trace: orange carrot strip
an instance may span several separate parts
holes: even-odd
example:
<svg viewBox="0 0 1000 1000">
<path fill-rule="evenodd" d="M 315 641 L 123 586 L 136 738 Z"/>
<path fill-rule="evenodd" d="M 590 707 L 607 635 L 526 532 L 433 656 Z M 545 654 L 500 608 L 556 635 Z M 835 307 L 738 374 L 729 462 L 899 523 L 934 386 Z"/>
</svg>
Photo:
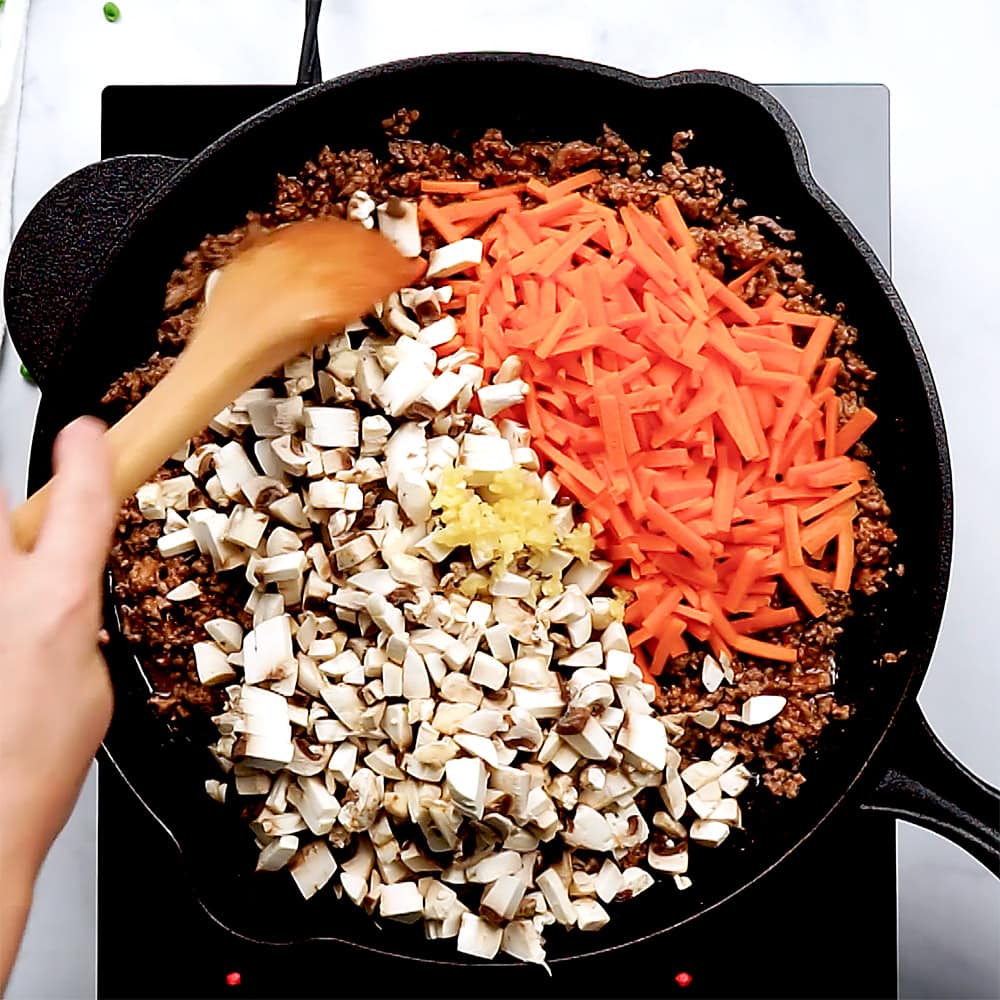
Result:
<svg viewBox="0 0 1000 1000">
<path fill-rule="evenodd" d="M 418 207 L 418 217 L 432 226 L 446 243 L 454 242 L 462 238 L 462 233 L 443 213 L 441 208 L 433 203 L 430 198 L 422 198 Z"/>
<path fill-rule="evenodd" d="M 801 530 L 801 539 L 803 548 L 815 558 L 819 558 L 827 543 L 836 536 L 843 522 L 850 521 L 852 516 L 850 511 L 851 501 L 815 520 Z"/>
<path fill-rule="evenodd" d="M 468 200 L 473 201 L 496 196 L 503 195 L 519 194 L 525 191 L 527 186 L 525 183 L 518 182 L 512 184 L 489 187 L 474 191 L 468 195 Z"/>
<path fill-rule="evenodd" d="M 814 392 L 820 392 L 824 389 L 834 386 L 837 377 L 843 366 L 841 358 L 836 356 L 825 359 L 824 366 L 816 381 L 814 388 Z"/>
<path fill-rule="evenodd" d="M 482 344 L 480 307 L 480 297 L 478 293 L 472 292 L 466 299 L 466 303 L 463 332 L 469 347 L 473 350 L 479 350 Z"/>
<path fill-rule="evenodd" d="M 748 304 L 709 272 L 703 269 L 700 273 L 701 281 L 709 300 L 715 299 L 747 325 L 754 326 L 759 322 L 760 316 Z"/>
<path fill-rule="evenodd" d="M 836 566 L 833 583 L 833 590 L 849 592 L 854 566 L 855 554 L 853 528 L 850 522 L 845 521 L 838 532 L 837 539 L 837 545 Z"/>
<path fill-rule="evenodd" d="M 799 514 L 797 508 L 790 504 L 784 504 L 782 508 L 786 558 L 789 566 L 796 567 L 804 565 L 804 561 L 802 553 L 802 544 L 799 526 Z"/>
<path fill-rule="evenodd" d="M 772 429 L 772 437 L 778 441 L 784 441 L 787 435 L 794 417 L 808 392 L 808 383 L 803 379 L 796 379 L 789 388 L 780 408 L 777 413 L 774 425 Z"/>
<path fill-rule="evenodd" d="M 857 482 L 852 482 L 831 495 L 802 510 L 800 516 L 803 523 L 807 522 L 845 504 L 849 500 L 861 492 L 861 485 Z"/>
<path fill-rule="evenodd" d="M 831 316 L 822 316 L 816 324 L 804 349 L 799 371 L 804 376 L 811 378 L 826 349 L 837 321 Z"/>
<path fill-rule="evenodd" d="M 750 279 L 760 271 L 768 261 L 760 261 L 727 283 L 730 290 L 736 292 L 742 289 Z"/>
<path fill-rule="evenodd" d="M 533 177 L 526 183 L 525 188 L 526 192 L 543 201 L 547 201 L 550 189 L 549 186 L 539 179 Z"/>
<path fill-rule="evenodd" d="M 708 543 L 694 532 L 678 518 L 659 505 L 656 501 L 649 499 L 647 505 L 649 519 L 674 540 L 683 548 L 687 549 L 700 565 L 711 564 L 711 555 Z"/>
<path fill-rule="evenodd" d="M 844 456 L 838 456 L 825 459 L 821 459 L 804 464 L 790 467 L 785 476 L 786 482 L 790 485 L 805 483 L 811 475 L 832 470 L 844 473 L 849 471 L 851 460 Z"/>
<path fill-rule="evenodd" d="M 583 197 L 578 193 L 574 193 L 521 213 L 521 222 L 532 225 L 541 226 L 550 224 L 576 212 L 583 203 Z"/>
<path fill-rule="evenodd" d="M 511 260 L 510 269 L 511 274 L 515 277 L 532 271 L 552 252 L 559 246 L 555 239 L 547 239 L 539 243 L 536 243 L 523 252 L 517 255 Z M 554 295 L 555 286 L 546 284 L 542 288 L 551 287 Z"/>
<path fill-rule="evenodd" d="M 671 239 L 680 247 L 687 247 L 693 255 L 697 250 L 697 246 L 687 227 L 674 198 L 668 194 L 658 199 L 656 209 L 660 219 L 670 235 Z"/>
<path fill-rule="evenodd" d="M 715 500 L 712 517 L 714 529 L 718 532 L 728 531 L 731 525 L 738 477 L 738 470 L 734 462 L 730 449 L 724 445 L 719 445 L 717 450 L 718 466 L 716 477 L 714 496 Z"/>
<path fill-rule="evenodd" d="M 707 612 L 681 604 L 675 610 L 674 614 L 688 620 L 702 623 L 708 625 L 712 625 L 712 616 Z"/>
<path fill-rule="evenodd" d="M 817 314 L 798 312 L 780 309 L 776 309 L 771 312 L 770 319 L 773 322 L 787 323 L 796 326 L 815 327 L 823 317 Z"/>
<path fill-rule="evenodd" d="M 806 476 L 804 481 L 810 486 L 817 487 L 834 486 L 848 483 L 854 481 L 864 481 L 870 479 L 870 471 L 864 462 L 856 461 L 850 461 L 846 467 L 834 467 L 812 473 Z"/>
<path fill-rule="evenodd" d="M 836 453 L 843 454 L 858 441 L 861 437 L 876 421 L 876 414 L 866 407 L 862 407 L 853 414 L 836 433 L 834 449 Z"/>
<path fill-rule="evenodd" d="M 572 307 L 559 312 L 547 333 L 539 343 L 535 349 L 537 356 L 544 359 L 548 357 L 552 350 L 566 332 L 577 320 L 578 316 L 582 310 L 578 302 L 573 302 Z"/>
<path fill-rule="evenodd" d="M 765 607 L 748 618 L 736 620 L 732 622 L 734 629 L 741 634 L 752 634 L 756 632 L 783 627 L 794 623 L 799 620 L 799 611 L 793 607 L 787 607 L 779 609 Z"/>
<path fill-rule="evenodd" d="M 435 354 L 440 358 L 449 356 L 469 343 L 462 333 L 457 334 L 444 344 L 434 347 Z"/>
<path fill-rule="evenodd" d="M 587 242 L 602 226 L 602 222 L 598 221 L 584 227 L 570 238 L 566 240 L 545 260 L 536 269 L 537 273 L 545 277 L 549 277 L 561 268 L 569 264 L 577 250 Z"/>
<path fill-rule="evenodd" d="M 599 169 L 589 169 L 550 186 L 547 192 L 547 200 L 551 202 L 578 190 L 591 185 L 602 179 L 603 175 Z"/>
<path fill-rule="evenodd" d="M 421 191 L 428 194 L 458 194 L 463 195 L 470 194 L 480 191 L 480 182 L 473 180 L 434 180 L 426 178 L 422 178 L 420 183 Z"/>
<path fill-rule="evenodd" d="M 615 396 L 602 394 L 597 397 L 598 412 L 601 427 L 611 462 L 613 468 L 622 469 L 627 467 L 627 458 L 620 420 L 620 413 Z"/>
<path fill-rule="evenodd" d="M 757 455 L 766 459 L 770 454 L 768 442 L 764 432 L 756 400 L 750 388 L 746 386 L 739 386 L 737 391 L 749 424 L 757 450 Z"/>
<path fill-rule="evenodd" d="M 833 572 L 820 569 L 812 566 L 807 565 L 803 568 L 807 578 L 812 584 L 822 586 L 831 589 L 833 588 L 834 576 Z"/>
<path fill-rule="evenodd" d="M 658 641 L 649 669 L 650 673 L 655 677 L 662 673 L 668 658 L 674 655 L 680 655 L 688 649 L 681 637 L 684 627 L 684 622 L 679 619 L 674 619 L 666 625 Z"/>
<path fill-rule="evenodd" d="M 746 595 L 748 588 L 758 575 L 761 564 L 771 554 L 769 549 L 751 547 L 745 550 L 743 557 L 733 576 L 728 590 L 722 601 L 722 606 L 730 610 L 735 610 Z"/>
<path fill-rule="evenodd" d="M 774 315 L 786 301 L 785 296 L 778 292 L 772 292 L 762 306 L 758 308 L 757 312 L 762 322 L 769 322 L 773 320 Z"/>
<path fill-rule="evenodd" d="M 733 648 L 750 656 L 763 659 L 768 659 L 788 663 L 794 663 L 797 659 L 797 651 L 793 648 L 749 638 L 743 635 L 738 635 L 731 643 Z"/>
<path fill-rule="evenodd" d="M 826 603 L 810 582 L 803 567 L 793 567 L 785 566 L 781 571 L 781 575 L 791 589 L 807 609 L 812 617 L 821 617 L 826 611 Z"/>
<path fill-rule="evenodd" d="M 479 220 L 485 220 L 502 211 L 517 207 L 520 203 L 515 195 L 500 195 L 479 200 L 454 202 L 439 209 L 442 217 L 453 223 L 472 219 Z"/>
<path fill-rule="evenodd" d="M 824 458 L 834 457 L 838 451 L 836 447 L 837 427 L 839 412 L 839 403 L 835 396 L 831 395 L 826 401 L 824 405 Z"/>
<path fill-rule="evenodd" d="M 545 441 L 534 443 L 534 447 L 543 451 L 554 464 L 564 469 L 586 487 L 595 495 L 601 492 L 603 488 L 602 481 L 570 455 L 560 452 Z"/>
</svg>

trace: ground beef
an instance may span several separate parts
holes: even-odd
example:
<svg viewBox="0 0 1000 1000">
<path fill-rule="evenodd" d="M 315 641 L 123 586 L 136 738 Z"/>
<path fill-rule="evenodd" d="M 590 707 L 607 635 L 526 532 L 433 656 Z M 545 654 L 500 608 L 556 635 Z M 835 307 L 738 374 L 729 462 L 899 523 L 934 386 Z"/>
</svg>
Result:
<svg viewBox="0 0 1000 1000">
<path fill-rule="evenodd" d="M 173 716 L 185 716 L 193 710 L 219 709 L 223 692 L 199 685 L 192 652 L 193 643 L 205 639 L 204 624 L 213 618 L 224 617 L 238 621 L 245 629 L 253 623 L 243 608 L 246 588 L 226 576 L 216 574 L 207 558 L 197 555 L 162 558 L 155 545 L 161 531 L 160 523 L 144 521 L 132 499 L 123 506 L 111 552 L 115 595 L 121 616 L 123 634 L 128 641 L 139 648 L 156 694 L 151 703 Z M 202 596 L 190 602 L 167 601 L 165 594 L 187 580 L 195 580 L 201 588 Z"/>
<path fill-rule="evenodd" d="M 186 254 L 181 268 L 174 271 L 167 285 L 164 307 L 166 312 L 171 313 L 187 303 L 200 298 L 208 274 L 226 262 L 234 250 L 246 236 L 249 225 L 256 221 L 257 216 L 252 213 L 248 217 L 248 224 L 223 235 L 209 235 L 204 238 L 197 249 Z"/>
<path fill-rule="evenodd" d="M 174 358 L 170 356 L 162 356 L 158 351 L 141 365 L 125 373 L 113 383 L 101 401 L 103 405 L 120 410 L 129 409 L 141 400 L 163 377 L 173 364 Z M 174 353 L 179 352 L 179 345 Z"/>
<path fill-rule="evenodd" d="M 756 760 L 760 765 L 763 785 L 775 793 L 794 797 L 803 779 L 797 771 L 807 750 L 831 719 L 845 719 L 850 709 L 838 703 L 832 693 L 834 678 L 833 653 L 848 602 L 846 596 L 824 591 L 831 607 L 825 618 L 791 626 L 767 637 L 799 649 L 799 661 L 791 666 L 745 657 L 733 685 L 723 685 L 714 692 L 707 692 L 699 681 L 703 652 L 677 658 L 668 668 L 658 705 L 664 712 L 680 714 L 710 709 L 720 713 L 720 722 L 709 731 L 690 726 L 682 745 L 691 757 L 705 757 L 724 743 L 734 744 L 746 761 Z M 748 729 L 738 719 L 741 706 L 748 698 L 763 694 L 783 695 L 788 705 L 772 723 Z"/>
<path fill-rule="evenodd" d="M 740 215 L 745 203 L 730 196 L 722 171 L 708 165 L 688 166 L 682 153 L 694 136 L 689 131 L 674 134 L 670 159 L 655 170 L 648 152 L 634 149 L 608 126 L 595 141 L 509 143 L 498 129 L 490 129 L 464 151 L 411 138 L 419 114 L 404 108 L 382 123 L 388 135 L 385 152 L 324 149 L 295 176 L 278 175 L 274 203 L 225 235 L 207 235 L 170 278 L 165 297 L 165 317 L 158 330 L 159 353 L 118 380 L 104 397 L 114 416 L 131 407 L 162 378 L 194 328 L 207 275 L 231 256 L 253 226 L 270 227 L 313 216 L 344 215 L 349 196 L 361 189 L 380 201 L 391 195 L 414 196 L 422 179 L 474 178 L 486 185 L 511 183 L 537 177 L 554 183 L 581 169 L 598 167 L 604 176 L 590 187 L 590 195 L 615 207 L 630 203 L 647 210 L 661 194 L 671 193 L 690 224 L 699 263 L 724 280 L 755 266 L 741 293 L 751 305 L 760 305 L 776 290 L 787 297 L 786 310 L 836 316 L 830 350 L 844 362 L 837 382 L 842 423 L 861 407 L 875 374 L 853 349 L 858 331 L 843 319 L 843 304 L 831 306 L 806 278 L 800 252 L 791 245 L 794 234 L 767 217 Z M 675 658 L 666 668 L 656 703 L 663 711 L 680 714 L 711 708 L 721 715 L 712 729 L 689 726 L 683 749 L 700 757 L 727 741 L 760 770 L 764 786 L 777 795 L 795 796 L 804 779 L 800 768 L 805 755 L 829 721 L 846 717 L 851 709 L 835 700 L 833 651 L 851 606 L 848 595 L 823 591 L 829 607 L 824 619 L 803 622 L 761 637 L 797 647 L 798 663 L 788 666 L 746 657 L 735 661 L 736 682 L 709 694 L 700 683 L 702 652 Z M 239 573 L 217 576 L 203 557 L 160 558 L 156 546 L 160 525 L 143 521 L 132 500 L 123 509 L 111 559 L 125 637 L 139 648 L 157 691 L 152 703 L 172 718 L 218 708 L 220 695 L 197 684 L 191 646 L 204 637 L 204 623 L 215 616 L 235 619 L 248 628 L 252 621 L 242 607 L 249 589 Z M 856 520 L 857 560 L 854 589 L 870 595 L 884 587 L 895 534 L 889 524 L 890 510 L 878 486 L 872 483 L 855 498 L 862 513 Z M 749 730 L 730 718 L 748 697 L 766 692 L 785 696 L 788 706 L 773 722 Z M 172 603 L 163 595 L 188 578 L 198 581 L 203 596 L 190 602 Z M 776 606 L 790 603 L 792 595 L 778 592 Z M 439 244 L 434 234 L 426 235 L 425 251 Z M 215 439 L 206 430 L 195 444 Z M 192 498 L 193 507 L 208 502 L 199 495 Z M 854 452 L 862 458 L 868 451 L 859 443 Z"/>
</svg>

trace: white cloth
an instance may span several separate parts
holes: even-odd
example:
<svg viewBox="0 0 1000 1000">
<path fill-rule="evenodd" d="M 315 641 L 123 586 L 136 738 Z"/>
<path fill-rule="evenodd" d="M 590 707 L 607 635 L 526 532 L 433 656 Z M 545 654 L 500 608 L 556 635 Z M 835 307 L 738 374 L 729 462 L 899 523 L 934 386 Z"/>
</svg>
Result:
<svg viewBox="0 0 1000 1000">
<path fill-rule="evenodd" d="M 3 275 L 12 234 L 12 216 L 13 182 L 24 63 L 24 50 L 29 0 L 7 0 L 0 12 L 0 346 L 7 330 L 2 315 L 2 289 Z"/>
</svg>

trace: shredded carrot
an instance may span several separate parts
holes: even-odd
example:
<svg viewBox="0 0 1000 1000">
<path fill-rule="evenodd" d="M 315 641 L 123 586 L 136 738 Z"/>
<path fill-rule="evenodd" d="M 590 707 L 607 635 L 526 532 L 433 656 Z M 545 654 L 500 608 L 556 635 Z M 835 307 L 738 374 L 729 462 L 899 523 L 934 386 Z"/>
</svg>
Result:
<svg viewBox="0 0 1000 1000">
<path fill-rule="evenodd" d="M 849 589 L 855 565 L 854 541 L 855 499 L 872 476 L 866 464 L 847 454 L 876 419 L 864 406 L 841 424 L 836 384 L 843 362 L 829 354 L 837 319 L 828 315 L 792 311 L 777 291 L 755 308 L 744 299 L 764 261 L 723 282 L 697 263 L 699 248 L 673 197 L 661 197 L 651 213 L 629 205 L 617 211 L 580 192 L 601 180 L 603 172 L 588 168 L 552 185 L 536 180 L 493 188 L 466 181 L 425 181 L 423 193 L 450 196 L 445 206 L 422 198 L 418 219 L 445 240 L 480 231 L 484 255 L 474 281 L 455 278 L 449 311 L 459 320 L 459 340 L 479 355 L 489 378 L 512 353 L 520 358 L 529 395 L 512 416 L 525 422 L 543 467 L 554 470 L 565 493 L 579 502 L 600 553 L 616 566 L 610 582 L 636 594 L 625 615 L 636 660 L 647 679 L 659 676 L 693 639 L 721 652 L 794 663 L 795 649 L 754 637 L 824 613 L 827 605 L 817 588 Z M 438 351 L 454 352 L 452 341 Z"/>
<path fill-rule="evenodd" d="M 732 642 L 732 646 L 737 650 L 758 658 L 771 659 L 783 662 L 792 663 L 796 662 L 797 656 L 796 649 L 749 638 L 744 635 L 738 635 Z"/>
<path fill-rule="evenodd" d="M 766 607 L 747 618 L 739 619 L 733 622 L 733 626 L 736 631 L 743 634 L 751 634 L 757 632 L 786 626 L 794 623 L 799 620 L 799 613 L 795 607 L 787 607 L 779 609 Z"/>
<path fill-rule="evenodd" d="M 513 184 L 491 187 L 476 191 L 468 196 L 468 200 L 473 201 L 489 198 L 501 195 L 507 195 L 511 194 L 518 195 L 526 190 L 526 184 L 518 182 Z"/>
<path fill-rule="evenodd" d="M 800 515 L 803 522 L 809 521 L 843 505 L 861 491 L 861 485 L 856 482 L 850 484 L 818 501 L 802 510 Z"/>
<path fill-rule="evenodd" d="M 843 454 L 858 441 L 865 431 L 876 422 L 876 414 L 866 407 L 862 407 L 854 413 L 835 434 L 835 454 Z"/>
<path fill-rule="evenodd" d="M 591 169 L 577 174 L 549 187 L 545 195 L 546 201 L 555 201 L 564 196 L 599 181 L 604 176 L 599 169 Z"/>
<path fill-rule="evenodd" d="M 853 530 L 850 522 L 845 520 L 842 523 L 837 536 L 838 542 L 837 546 L 836 567 L 833 583 L 833 589 L 845 592 L 849 591 L 855 560 Z"/>
<path fill-rule="evenodd" d="M 477 220 L 478 224 L 505 209 L 515 207 L 517 203 L 517 195 L 502 195 L 496 197 L 474 200 L 456 201 L 439 209 L 441 216 L 452 222 L 470 220 Z"/>
<path fill-rule="evenodd" d="M 434 180 L 423 178 L 421 182 L 421 191 L 428 194 L 456 194 L 465 195 L 477 193 L 480 188 L 479 182 L 474 180 Z"/>
<path fill-rule="evenodd" d="M 693 252 L 696 250 L 696 245 L 672 196 L 666 195 L 659 199 L 656 207 L 660 218 L 675 243 L 680 246 L 686 247 Z"/>
<path fill-rule="evenodd" d="M 462 238 L 462 232 L 442 214 L 442 209 L 429 198 L 425 198 L 420 201 L 418 211 L 418 219 L 427 222 L 440 236 L 446 242 L 453 242 Z"/>
</svg>

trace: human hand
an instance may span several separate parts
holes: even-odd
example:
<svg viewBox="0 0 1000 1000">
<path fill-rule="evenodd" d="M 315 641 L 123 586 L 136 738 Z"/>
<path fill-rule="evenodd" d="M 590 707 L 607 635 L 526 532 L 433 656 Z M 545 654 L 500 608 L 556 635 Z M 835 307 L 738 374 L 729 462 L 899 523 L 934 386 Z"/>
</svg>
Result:
<svg viewBox="0 0 1000 1000">
<path fill-rule="evenodd" d="M 8 509 L 0 496 L 0 752 L 0 810 L 4 817 L 0 839 L 0 866 L 5 922 L 20 900 L 26 910 L 36 874 L 52 842 L 70 814 L 91 761 L 110 721 L 113 695 L 105 663 L 96 646 L 101 625 L 102 575 L 117 507 L 110 491 L 110 459 L 99 420 L 84 418 L 66 427 L 55 443 L 53 493 L 41 534 L 32 553 L 19 552 L 14 548 Z M 13 956 L 0 954 L 0 985 L 4 980 L 4 959 Z"/>
</svg>

